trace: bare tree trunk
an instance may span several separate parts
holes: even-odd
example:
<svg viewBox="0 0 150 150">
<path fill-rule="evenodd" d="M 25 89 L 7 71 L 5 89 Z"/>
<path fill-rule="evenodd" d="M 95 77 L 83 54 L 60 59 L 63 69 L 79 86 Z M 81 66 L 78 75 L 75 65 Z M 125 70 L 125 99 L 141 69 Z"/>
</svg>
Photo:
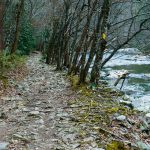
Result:
<svg viewBox="0 0 150 150">
<path fill-rule="evenodd" d="M 5 8 L 5 0 L 1 0 L 0 3 L 0 52 L 3 51 L 4 47 L 4 40 L 3 33 L 4 35 L 3 30 L 3 20 Z"/>
<path fill-rule="evenodd" d="M 98 36 L 100 28 L 100 20 L 101 16 L 99 15 L 96 28 L 95 30 L 94 28 L 93 35 L 91 38 L 93 38 L 92 44 L 88 60 L 85 66 L 84 70 L 82 70 L 82 74 L 80 76 L 80 81 L 78 82 L 85 82 L 88 72 L 94 57 L 96 51 L 96 47 L 98 39 Z"/>
<path fill-rule="evenodd" d="M 17 9 L 16 24 L 15 34 L 14 37 L 15 35 L 14 40 L 12 45 L 11 54 L 12 54 L 16 52 L 18 44 L 20 31 L 20 24 L 21 16 L 23 11 L 24 5 L 24 0 L 20 0 L 19 3 L 18 5 L 17 3 Z"/>
<path fill-rule="evenodd" d="M 70 74 L 76 70 L 78 68 L 76 68 L 78 63 L 78 59 L 80 55 L 80 52 L 83 52 L 81 51 L 85 43 L 82 41 L 85 41 L 87 34 L 88 36 L 88 31 L 90 24 L 94 11 L 95 8 L 97 3 L 97 0 L 95 0 L 93 3 L 93 5 L 91 9 L 92 10 L 88 10 L 87 21 L 83 29 L 80 40 L 79 39 L 79 43 L 76 49 L 75 50 L 75 55 L 73 61 L 71 70 Z"/>
<path fill-rule="evenodd" d="M 81 49 L 82 51 L 82 46 L 85 46 L 85 43 L 82 41 L 87 41 L 85 40 L 88 35 L 88 31 L 90 24 L 94 11 L 95 8 L 97 3 L 97 0 L 95 0 L 93 3 L 92 9 L 90 10 L 89 10 L 87 18 L 87 21 L 82 32 L 81 39 L 80 37 L 79 45 L 76 49 L 75 52 L 76 52 L 74 57 L 72 66 L 71 71 L 71 73 L 75 71 L 74 70 L 78 69 L 76 68 L 77 66 L 76 67 L 78 60 L 78 59 L 80 55 Z M 86 49 L 83 53 L 82 60 L 82 62 L 86 62 L 84 60 L 86 56 L 86 51 L 87 51 Z"/>
<path fill-rule="evenodd" d="M 91 76 L 91 82 L 95 82 L 97 85 L 100 77 L 100 73 L 102 62 L 104 51 L 106 49 L 106 45 L 107 43 L 105 37 L 102 36 L 105 35 L 106 35 L 108 20 L 110 8 L 110 0 L 104 0 L 101 13 L 100 25 L 101 29 L 100 28 L 101 32 L 100 30 L 101 34 L 99 35 L 101 35 L 100 40 L 98 44 L 96 55 L 96 57 L 92 71 Z"/>
<path fill-rule="evenodd" d="M 85 41 L 84 51 L 81 58 L 81 69 L 80 74 L 79 83 L 84 83 L 86 79 L 86 75 L 87 75 L 85 70 L 86 70 L 87 65 L 86 61 L 87 51 L 89 49 L 91 42 L 93 46 L 94 41 L 93 40 L 93 36 L 95 33 L 95 31 L 94 31 L 92 36 L 90 38 L 88 42 L 86 38 Z M 92 48 L 90 52 L 92 51 L 93 53 Z"/>
<path fill-rule="evenodd" d="M 68 49 L 69 39 L 68 35 L 65 36 L 65 40 L 64 51 L 65 49 L 64 56 L 64 66 L 68 68 L 69 66 L 69 50 Z"/>
<path fill-rule="evenodd" d="M 88 28 L 86 24 L 85 26 L 82 33 L 79 43 L 79 44 L 76 49 L 75 51 L 75 55 L 73 61 L 72 68 L 71 69 L 71 73 L 75 71 L 77 66 L 76 67 L 78 60 L 78 59 L 80 55 L 80 53 L 82 49 L 84 38 L 86 37 Z"/>
</svg>

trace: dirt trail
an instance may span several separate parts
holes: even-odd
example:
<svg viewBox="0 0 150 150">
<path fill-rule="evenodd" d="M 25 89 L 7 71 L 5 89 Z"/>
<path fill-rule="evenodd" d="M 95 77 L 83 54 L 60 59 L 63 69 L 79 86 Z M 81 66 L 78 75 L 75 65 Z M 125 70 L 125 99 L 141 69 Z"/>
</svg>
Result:
<svg viewBox="0 0 150 150">
<path fill-rule="evenodd" d="M 39 150 L 68 149 L 76 149 L 78 140 L 76 132 L 77 129 L 75 128 L 73 123 L 69 122 L 71 119 L 71 109 L 65 109 L 69 100 L 75 97 L 75 93 L 70 90 L 70 86 L 69 82 L 65 78 L 65 73 L 56 72 L 54 67 L 46 65 L 40 61 L 42 55 L 38 54 L 34 54 L 27 60 L 27 65 L 29 72 L 28 76 L 26 76 L 24 80 L 16 84 L 16 91 L 10 96 L 0 98 L 4 101 L 4 105 L 0 108 L 1 112 L 0 127 L 0 141 L 11 142 L 10 149 L 14 149 L 19 150 L 24 149 Z M 1 116 L 5 113 L 6 118 Z"/>
<path fill-rule="evenodd" d="M 135 149 L 130 146 L 137 144 L 135 150 L 139 149 L 138 146 L 140 140 L 140 146 L 149 149 L 149 145 L 145 144 L 145 138 L 149 142 L 148 133 L 143 134 L 142 127 L 140 130 L 141 120 L 139 114 L 133 114 L 132 109 L 128 109 L 121 106 L 116 102 L 116 95 L 118 98 L 118 93 L 102 86 L 96 94 L 90 90 L 86 89 L 83 87 L 75 92 L 71 90 L 70 82 L 67 80 L 65 72 L 61 72 L 55 71 L 55 67 L 47 65 L 41 61 L 42 56 L 39 54 L 32 54 L 28 59 L 27 63 L 28 73 L 26 77 L 21 82 L 10 81 L 14 88 L 11 93 L 7 93 L 6 97 L 0 97 L 0 150 L 8 149 L 9 150 L 105 150 L 98 147 L 104 147 L 113 140 L 115 140 L 119 143 L 118 139 L 122 139 L 122 141 L 126 141 L 126 143 L 120 143 L 129 149 Z M 149 131 L 149 127 L 145 126 L 145 121 L 142 122 L 143 127 Z M 109 145 L 113 147 L 113 143 Z M 121 114 L 127 114 L 125 116 Z"/>
</svg>

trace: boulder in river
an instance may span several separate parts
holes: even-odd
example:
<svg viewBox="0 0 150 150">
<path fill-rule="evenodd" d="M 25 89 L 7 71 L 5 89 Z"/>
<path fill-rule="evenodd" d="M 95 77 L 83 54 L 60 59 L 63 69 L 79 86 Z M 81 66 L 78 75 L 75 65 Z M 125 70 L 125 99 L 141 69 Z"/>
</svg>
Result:
<svg viewBox="0 0 150 150">
<path fill-rule="evenodd" d="M 150 113 L 148 113 L 144 116 L 146 117 L 146 121 L 149 125 L 150 123 Z"/>
</svg>

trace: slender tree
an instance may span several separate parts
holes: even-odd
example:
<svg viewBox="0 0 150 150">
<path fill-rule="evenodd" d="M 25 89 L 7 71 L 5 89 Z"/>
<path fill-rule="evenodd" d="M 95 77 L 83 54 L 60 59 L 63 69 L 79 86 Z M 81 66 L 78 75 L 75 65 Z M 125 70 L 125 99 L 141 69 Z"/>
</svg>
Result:
<svg viewBox="0 0 150 150">
<path fill-rule="evenodd" d="M 99 36 L 100 40 L 97 42 L 100 42 L 96 45 L 98 45 L 96 53 L 96 56 L 92 71 L 91 76 L 91 82 L 94 82 L 98 84 L 98 82 L 100 78 L 100 74 L 101 68 L 103 58 L 104 50 L 105 52 L 107 42 L 106 41 L 106 36 L 107 32 L 108 22 L 109 13 L 111 5 L 111 1 L 109 0 L 104 0 L 100 16 L 101 16 L 100 21 L 99 19 L 100 25 L 100 38 Z"/>
<path fill-rule="evenodd" d="M 4 48 L 4 36 L 3 23 L 4 19 L 3 21 L 4 17 L 5 5 L 5 0 L 1 0 L 0 3 L 0 50 L 1 52 Z"/>
<path fill-rule="evenodd" d="M 11 54 L 15 53 L 17 49 L 19 38 L 20 30 L 20 26 L 21 18 L 24 8 L 24 0 L 20 0 L 18 4 L 16 6 L 16 21 L 15 32 L 14 39 L 11 50 Z"/>
</svg>

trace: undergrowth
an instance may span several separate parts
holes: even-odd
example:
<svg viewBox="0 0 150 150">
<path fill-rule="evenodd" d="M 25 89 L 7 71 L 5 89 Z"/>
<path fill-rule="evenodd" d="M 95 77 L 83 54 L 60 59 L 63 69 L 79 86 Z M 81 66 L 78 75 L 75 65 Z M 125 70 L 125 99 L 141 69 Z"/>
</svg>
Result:
<svg viewBox="0 0 150 150">
<path fill-rule="evenodd" d="M 24 65 L 26 60 L 26 57 L 25 56 L 15 55 L 16 54 L 12 55 L 7 55 L 3 53 L 0 53 L 0 85 L 3 86 L 1 85 L 2 83 L 5 89 L 7 86 L 9 77 L 6 75 L 13 70 L 15 70 L 15 69 L 20 67 Z"/>
<path fill-rule="evenodd" d="M 120 115 L 124 115 L 128 117 L 136 116 L 137 112 L 136 110 L 126 107 L 118 102 L 118 98 L 121 98 L 122 94 L 121 95 L 119 91 L 114 90 L 106 85 L 101 83 L 101 84 L 95 87 L 95 85 L 93 84 L 87 83 L 84 85 L 79 85 L 78 82 L 79 79 L 78 76 L 69 76 L 69 77 L 72 87 L 73 90 L 77 91 L 79 97 L 67 104 L 74 110 L 73 113 L 74 119 L 76 123 L 81 130 L 81 135 L 84 139 L 85 138 L 94 132 L 96 135 L 97 133 L 98 140 L 95 142 L 97 143 L 99 147 L 104 147 L 108 150 L 128 150 L 130 149 L 126 149 L 124 143 L 113 141 L 119 137 L 123 139 L 127 139 L 126 137 L 119 133 L 117 132 L 123 128 L 119 128 L 119 124 L 117 121 L 113 120 L 114 116 L 118 114 Z M 86 124 L 86 131 L 81 127 L 85 126 Z M 130 137 L 130 133 L 126 134 L 126 135 Z M 116 127 L 112 128 L 113 124 Z M 81 143 L 82 146 L 86 143 Z M 116 128 L 118 127 L 118 129 L 114 129 Z M 104 142 L 101 140 L 102 138 Z"/>
<path fill-rule="evenodd" d="M 10 55 L 0 54 L 0 69 L 1 67 L 0 72 L 10 71 L 8 70 L 11 69 L 12 69 L 22 65 L 25 63 L 26 57 L 24 56 L 15 55 L 14 53 L 14 55 Z"/>
</svg>

